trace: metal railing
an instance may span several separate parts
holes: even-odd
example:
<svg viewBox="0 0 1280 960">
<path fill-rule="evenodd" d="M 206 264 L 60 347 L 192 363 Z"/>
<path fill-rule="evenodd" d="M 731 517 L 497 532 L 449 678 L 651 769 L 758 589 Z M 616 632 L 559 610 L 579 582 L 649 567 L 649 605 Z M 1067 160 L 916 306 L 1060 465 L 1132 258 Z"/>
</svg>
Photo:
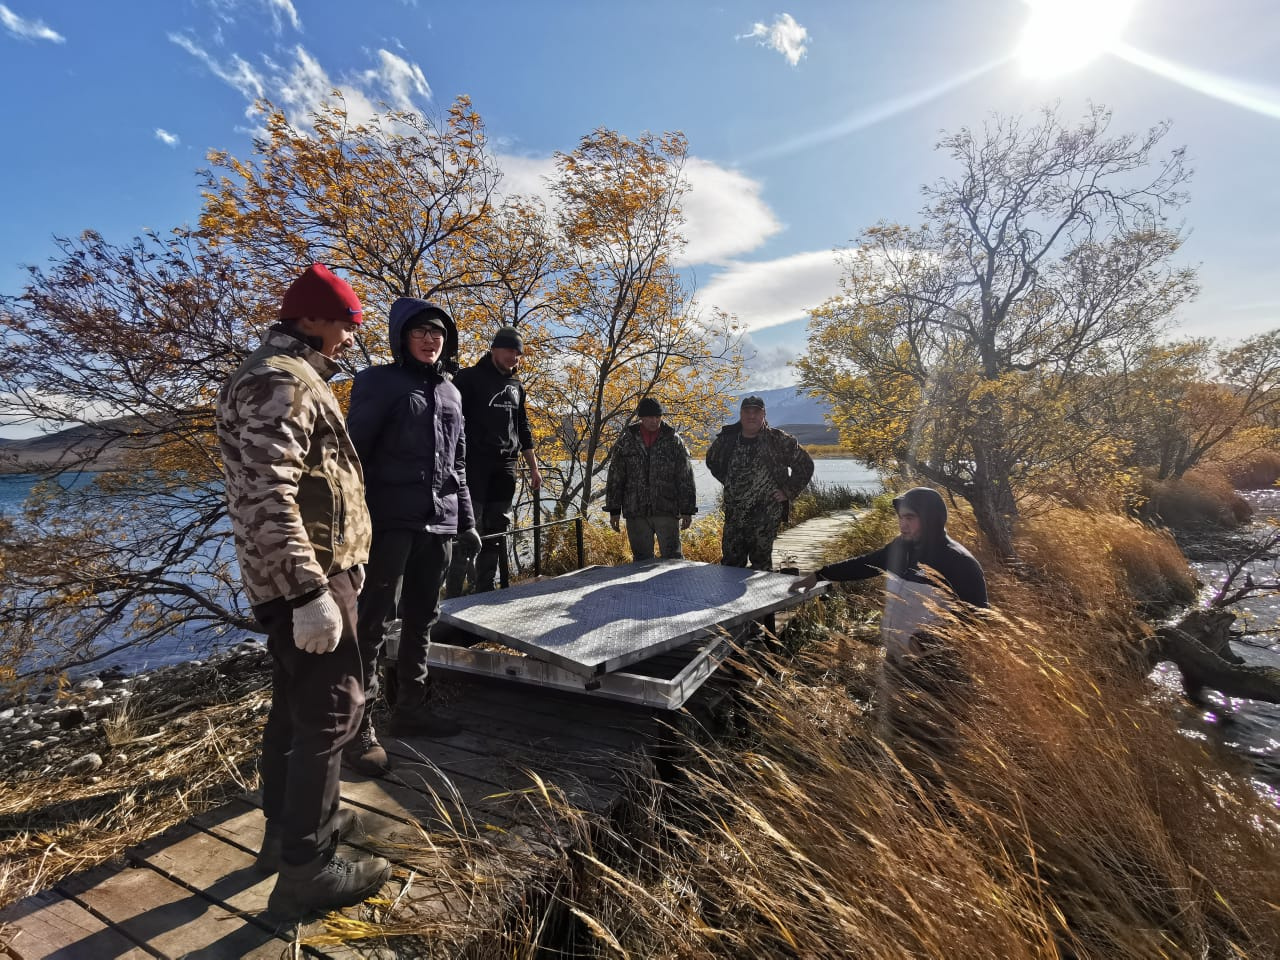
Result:
<svg viewBox="0 0 1280 960">
<path fill-rule="evenodd" d="M 496 540 L 516 534 L 533 532 L 533 575 L 537 577 L 542 575 L 542 530 L 572 523 L 575 527 L 577 563 L 574 569 L 581 569 L 585 564 L 584 518 L 580 515 L 543 522 L 539 521 L 526 526 L 514 527 L 504 532 L 491 534 L 481 537 L 481 541 Z M 510 562 L 511 550 L 509 546 L 504 546 L 499 555 L 499 579 L 500 587 L 505 588 L 510 585 Z M 533 494 L 533 518 L 541 518 L 541 508 L 539 491 L 535 490 Z"/>
</svg>

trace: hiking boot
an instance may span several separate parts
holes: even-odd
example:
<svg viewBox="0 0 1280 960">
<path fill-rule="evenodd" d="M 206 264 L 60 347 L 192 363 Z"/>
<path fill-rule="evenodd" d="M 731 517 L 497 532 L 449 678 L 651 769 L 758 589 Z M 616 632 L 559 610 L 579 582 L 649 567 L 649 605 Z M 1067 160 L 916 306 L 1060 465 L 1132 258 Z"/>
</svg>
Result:
<svg viewBox="0 0 1280 960">
<path fill-rule="evenodd" d="M 299 920 L 309 915 L 323 913 L 358 904 L 376 893 L 391 875 L 391 865 L 387 860 L 377 857 L 361 860 L 348 860 L 335 854 L 332 848 L 303 865 L 282 864 L 279 875 L 268 901 L 267 908 L 270 913 L 284 920 Z"/>
<path fill-rule="evenodd" d="M 379 742 L 367 716 L 354 738 L 343 748 L 342 757 L 343 764 L 352 770 L 367 777 L 382 777 L 389 773 L 391 766 L 387 753 Z"/>
<path fill-rule="evenodd" d="M 268 821 L 264 835 L 260 852 L 254 864 L 254 869 L 261 874 L 266 875 L 277 872 L 281 867 L 282 831 L 273 821 Z M 341 807 L 333 817 L 333 830 L 337 840 L 343 840 L 360 832 L 360 821 L 354 811 Z"/>
<path fill-rule="evenodd" d="M 398 704 L 392 715 L 391 728 L 392 734 L 398 737 L 413 736 L 422 736 L 432 738 L 444 738 L 456 736 L 463 732 L 463 728 L 458 723 L 433 712 L 423 701 L 415 704 L 407 703 Z"/>
</svg>

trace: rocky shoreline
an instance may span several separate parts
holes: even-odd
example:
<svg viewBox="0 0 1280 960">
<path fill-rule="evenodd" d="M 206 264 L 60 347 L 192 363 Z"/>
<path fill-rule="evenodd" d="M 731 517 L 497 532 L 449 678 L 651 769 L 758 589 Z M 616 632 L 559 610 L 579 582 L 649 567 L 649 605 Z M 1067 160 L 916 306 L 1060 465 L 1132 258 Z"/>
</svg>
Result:
<svg viewBox="0 0 1280 960">
<path fill-rule="evenodd" d="M 11 781 L 56 775 L 89 776 L 91 783 L 100 774 L 137 764 L 142 755 L 162 752 L 169 745 L 171 728 L 183 726 L 191 712 L 211 704 L 237 702 L 258 691 L 263 695 L 250 707 L 253 714 L 264 716 L 269 708 L 270 660 L 264 643 L 249 639 L 207 659 L 175 664 L 130 676 L 115 668 L 81 679 L 61 689 L 47 687 L 25 697 L 0 698 L 0 776 Z"/>
</svg>

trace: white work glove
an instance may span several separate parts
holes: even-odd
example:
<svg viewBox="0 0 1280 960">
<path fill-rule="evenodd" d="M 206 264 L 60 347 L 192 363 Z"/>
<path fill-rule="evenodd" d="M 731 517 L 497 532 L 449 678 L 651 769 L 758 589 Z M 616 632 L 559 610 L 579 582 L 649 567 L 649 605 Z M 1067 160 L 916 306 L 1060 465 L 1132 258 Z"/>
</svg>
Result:
<svg viewBox="0 0 1280 960">
<path fill-rule="evenodd" d="M 473 527 L 459 532 L 456 537 L 456 541 L 458 546 L 467 557 L 478 553 L 481 548 L 481 538 L 477 530 Z"/>
<path fill-rule="evenodd" d="M 317 597 L 293 610 L 293 632 L 295 645 L 300 649 L 311 654 L 324 654 L 333 652 L 338 646 L 342 631 L 342 619 L 340 610 L 332 595 L 326 590 Z"/>
</svg>

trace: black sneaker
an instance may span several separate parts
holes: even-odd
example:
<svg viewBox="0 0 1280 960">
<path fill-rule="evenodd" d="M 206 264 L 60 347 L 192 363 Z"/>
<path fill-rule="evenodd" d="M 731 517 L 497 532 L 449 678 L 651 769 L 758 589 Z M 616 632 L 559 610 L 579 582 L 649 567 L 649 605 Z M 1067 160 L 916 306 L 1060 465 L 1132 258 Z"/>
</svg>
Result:
<svg viewBox="0 0 1280 960">
<path fill-rule="evenodd" d="M 277 872 L 281 868 L 282 833 L 270 820 L 265 831 L 261 849 L 253 868 L 261 874 L 266 875 Z M 333 819 L 333 828 L 337 840 L 343 840 L 360 833 L 360 822 L 355 812 L 347 808 L 339 808 Z"/>
<path fill-rule="evenodd" d="M 391 865 L 387 860 L 377 857 L 361 860 L 351 860 L 326 852 L 304 865 L 282 864 L 278 877 L 267 904 L 268 911 L 276 917 L 290 921 L 359 904 L 376 893 L 390 877 Z"/>
</svg>

